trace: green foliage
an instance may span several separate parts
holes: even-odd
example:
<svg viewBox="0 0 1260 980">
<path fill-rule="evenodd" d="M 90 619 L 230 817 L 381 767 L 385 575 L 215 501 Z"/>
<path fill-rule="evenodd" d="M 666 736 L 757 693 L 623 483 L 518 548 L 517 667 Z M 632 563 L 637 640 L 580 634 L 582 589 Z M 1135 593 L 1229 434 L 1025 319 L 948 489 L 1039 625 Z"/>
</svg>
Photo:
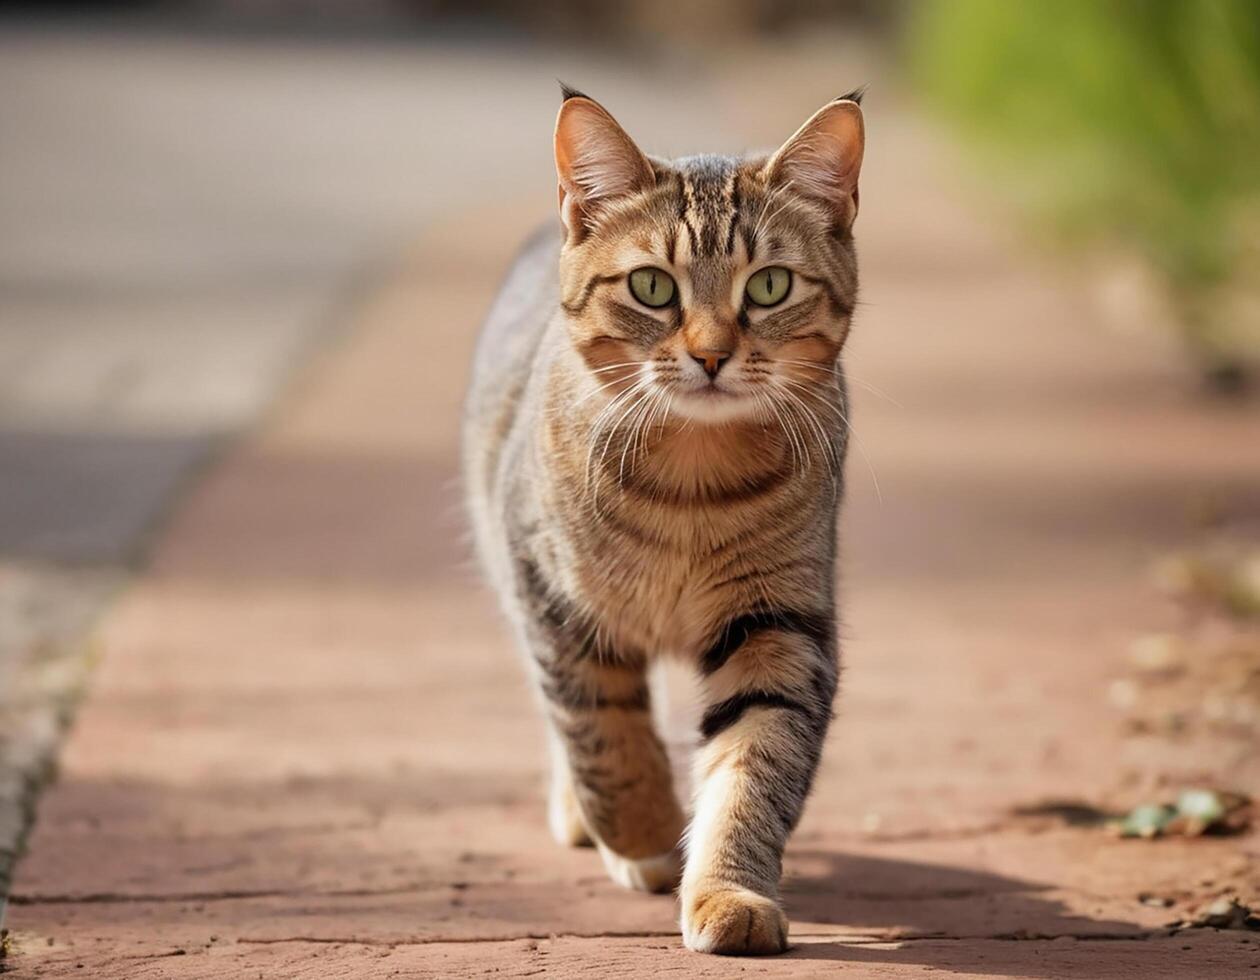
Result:
<svg viewBox="0 0 1260 980">
<path fill-rule="evenodd" d="M 1206 349 L 1221 348 L 1238 334 L 1223 319 L 1222 295 L 1256 276 L 1260 229 L 1260 0 L 924 0 L 912 7 L 911 52 L 921 91 L 1003 165 L 1036 213 L 1070 241 L 1091 240 L 1140 253 L 1165 282 L 1189 335 Z"/>
</svg>

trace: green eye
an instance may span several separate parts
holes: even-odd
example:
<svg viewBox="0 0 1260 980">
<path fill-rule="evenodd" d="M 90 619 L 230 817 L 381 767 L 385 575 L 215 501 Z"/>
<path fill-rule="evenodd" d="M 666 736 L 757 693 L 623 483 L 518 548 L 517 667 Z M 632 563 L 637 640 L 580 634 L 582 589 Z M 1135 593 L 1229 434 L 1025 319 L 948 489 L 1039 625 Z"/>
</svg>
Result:
<svg viewBox="0 0 1260 980">
<path fill-rule="evenodd" d="M 629 278 L 630 291 L 638 301 L 649 307 L 658 308 L 668 305 L 674 298 L 676 291 L 675 282 L 669 274 L 659 268 L 645 267 L 631 271 Z"/>
<path fill-rule="evenodd" d="M 746 295 L 754 304 L 765 307 L 777 305 L 786 297 L 790 289 L 792 278 L 791 273 L 787 268 L 777 266 L 760 269 L 749 278 L 746 287 Z"/>
</svg>

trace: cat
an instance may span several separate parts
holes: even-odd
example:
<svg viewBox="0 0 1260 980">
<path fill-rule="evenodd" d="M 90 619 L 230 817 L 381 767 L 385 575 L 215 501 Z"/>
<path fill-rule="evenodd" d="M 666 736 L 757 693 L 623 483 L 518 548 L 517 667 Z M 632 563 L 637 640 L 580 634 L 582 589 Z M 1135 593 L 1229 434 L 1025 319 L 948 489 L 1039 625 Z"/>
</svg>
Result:
<svg viewBox="0 0 1260 980">
<path fill-rule="evenodd" d="M 774 954 L 787 949 L 788 924 L 779 899 L 782 853 L 810 788 L 831 717 L 838 670 L 835 603 L 836 525 L 847 442 L 848 408 L 840 357 L 857 301 L 857 267 L 852 234 L 865 136 L 859 91 L 826 104 L 773 154 L 747 157 L 697 156 L 670 161 L 645 155 L 604 107 L 566 87 L 554 135 L 560 222 L 527 242 L 493 305 L 477 346 L 464 423 L 464 469 L 477 550 L 523 647 L 544 709 L 553 761 L 548 823 L 562 845 L 595 845 L 611 877 L 626 888 L 679 891 L 683 940 L 693 950 L 726 954 Z M 653 726 L 646 672 L 654 658 L 668 655 L 694 665 L 706 692 L 690 825 L 675 795 L 667 753 Z"/>
</svg>

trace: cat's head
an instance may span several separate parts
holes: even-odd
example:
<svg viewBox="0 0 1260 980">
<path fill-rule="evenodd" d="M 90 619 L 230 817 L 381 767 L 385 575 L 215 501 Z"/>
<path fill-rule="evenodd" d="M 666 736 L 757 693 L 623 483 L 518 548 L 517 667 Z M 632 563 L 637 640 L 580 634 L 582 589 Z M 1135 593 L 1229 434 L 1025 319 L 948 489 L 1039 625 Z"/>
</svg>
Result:
<svg viewBox="0 0 1260 980">
<path fill-rule="evenodd" d="M 856 92 L 825 105 L 772 155 L 751 157 L 699 156 L 667 161 L 645 155 L 602 105 L 567 89 L 554 134 L 560 211 L 567 235 L 560 259 L 561 298 L 573 345 L 595 385 L 629 403 L 653 395 L 662 412 L 705 423 L 768 415 L 834 385 L 835 361 L 847 334 L 856 298 L 857 274 L 851 228 L 858 209 L 858 179 L 864 148 L 863 118 Z"/>
</svg>

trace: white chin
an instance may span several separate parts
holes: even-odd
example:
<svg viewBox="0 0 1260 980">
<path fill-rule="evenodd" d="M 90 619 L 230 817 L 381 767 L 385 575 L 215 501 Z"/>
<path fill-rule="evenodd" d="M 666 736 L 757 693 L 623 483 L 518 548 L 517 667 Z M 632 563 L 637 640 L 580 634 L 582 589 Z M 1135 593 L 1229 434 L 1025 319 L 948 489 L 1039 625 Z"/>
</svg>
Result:
<svg viewBox="0 0 1260 980">
<path fill-rule="evenodd" d="M 755 399 L 707 390 L 696 393 L 690 393 L 675 398 L 671 406 L 671 413 L 694 422 L 713 424 L 749 418 L 757 413 L 757 404 Z"/>
</svg>

